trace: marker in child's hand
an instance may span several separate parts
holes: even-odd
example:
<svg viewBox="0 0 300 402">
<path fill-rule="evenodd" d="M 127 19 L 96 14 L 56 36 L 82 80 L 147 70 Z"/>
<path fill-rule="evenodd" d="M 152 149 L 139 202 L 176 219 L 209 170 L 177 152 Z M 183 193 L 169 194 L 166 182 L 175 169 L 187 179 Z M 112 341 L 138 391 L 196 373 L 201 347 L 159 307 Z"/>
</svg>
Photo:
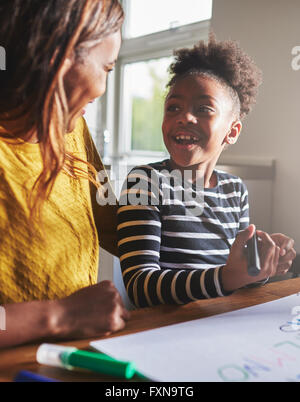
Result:
<svg viewBox="0 0 300 402">
<path fill-rule="evenodd" d="M 247 242 L 247 251 L 248 271 L 248 275 L 251 276 L 257 276 L 260 272 L 261 270 L 259 253 L 258 251 L 257 238 L 256 231 L 253 236 Z"/>
</svg>

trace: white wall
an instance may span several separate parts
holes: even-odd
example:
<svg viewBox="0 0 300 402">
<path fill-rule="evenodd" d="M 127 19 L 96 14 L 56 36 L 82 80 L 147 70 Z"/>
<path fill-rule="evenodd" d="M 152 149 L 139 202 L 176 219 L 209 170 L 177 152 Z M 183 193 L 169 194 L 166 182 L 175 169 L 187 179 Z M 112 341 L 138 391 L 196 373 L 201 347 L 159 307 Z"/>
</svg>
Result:
<svg viewBox="0 0 300 402">
<path fill-rule="evenodd" d="M 291 66 L 292 56 L 291 51 L 294 46 L 300 46 L 300 0 L 214 0 L 212 24 L 212 29 L 216 34 L 218 39 L 231 39 L 238 40 L 243 48 L 249 53 L 263 71 L 264 78 L 257 104 L 251 114 L 244 122 L 243 131 L 238 143 L 227 151 L 227 155 L 248 157 L 272 158 L 276 159 L 276 175 L 274 185 L 272 231 L 285 233 L 295 238 L 297 251 L 300 252 L 300 124 L 300 71 L 294 71 Z"/>
</svg>

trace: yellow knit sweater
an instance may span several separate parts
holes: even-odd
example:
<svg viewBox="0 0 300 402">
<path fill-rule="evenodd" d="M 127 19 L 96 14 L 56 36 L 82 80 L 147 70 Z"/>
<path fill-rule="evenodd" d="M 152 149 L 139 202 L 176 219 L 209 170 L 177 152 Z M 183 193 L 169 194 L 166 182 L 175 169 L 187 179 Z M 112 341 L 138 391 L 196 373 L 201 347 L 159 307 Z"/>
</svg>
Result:
<svg viewBox="0 0 300 402">
<path fill-rule="evenodd" d="M 28 143 L 11 144 L 0 139 L 0 304 L 15 302 L 60 298 L 70 294 L 82 287 L 94 284 L 97 280 L 99 243 L 98 236 L 100 232 L 101 246 L 116 255 L 116 206 L 100 207 L 96 201 L 96 189 L 85 179 L 74 179 L 62 172 L 57 178 L 52 193 L 43 208 L 43 234 L 38 224 L 33 227 L 33 235 L 29 230 L 29 212 L 26 200 L 26 196 L 42 169 L 42 164 L 39 145 Z M 73 132 L 66 135 L 67 150 L 79 157 L 92 163 L 98 171 L 103 167 L 88 131 L 84 118 L 79 118 Z"/>
</svg>

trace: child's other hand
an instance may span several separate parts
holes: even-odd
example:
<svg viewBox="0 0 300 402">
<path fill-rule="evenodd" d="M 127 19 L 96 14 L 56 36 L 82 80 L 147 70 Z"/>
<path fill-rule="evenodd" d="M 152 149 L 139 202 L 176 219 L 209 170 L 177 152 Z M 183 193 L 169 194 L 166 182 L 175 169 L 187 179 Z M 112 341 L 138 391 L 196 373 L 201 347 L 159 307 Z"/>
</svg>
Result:
<svg viewBox="0 0 300 402">
<path fill-rule="evenodd" d="M 279 262 L 277 268 L 277 275 L 282 275 L 286 274 L 289 270 L 295 257 L 296 257 L 296 252 L 294 248 L 294 240 L 291 238 L 281 233 L 270 234 L 271 239 L 276 243 L 276 245 L 280 247 L 280 255 Z"/>
<path fill-rule="evenodd" d="M 228 258 L 227 263 L 223 270 L 222 276 L 223 286 L 226 292 L 236 290 L 251 283 L 253 283 L 267 278 L 276 275 L 280 254 L 280 248 L 272 239 L 270 235 L 262 231 L 257 231 L 259 238 L 259 249 L 261 268 L 260 274 L 254 277 L 248 275 L 247 270 L 247 259 L 245 251 L 246 242 L 255 234 L 255 225 L 250 225 L 246 230 L 240 232 L 232 246 L 230 254 Z"/>
</svg>

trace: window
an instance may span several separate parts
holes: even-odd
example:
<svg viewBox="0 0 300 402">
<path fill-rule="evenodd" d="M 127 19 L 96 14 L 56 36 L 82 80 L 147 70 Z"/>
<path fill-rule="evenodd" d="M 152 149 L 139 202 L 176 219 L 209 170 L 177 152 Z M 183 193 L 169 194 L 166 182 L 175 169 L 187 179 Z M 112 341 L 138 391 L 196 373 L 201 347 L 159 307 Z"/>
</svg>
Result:
<svg viewBox="0 0 300 402">
<path fill-rule="evenodd" d="M 164 98 L 169 77 L 167 69 L 172 60 L 173 49 L 192 46 L 199 41 L 208 38 L 212 8 L 212 0 L 123 0 L 126 18 L 123 28 L 123 40 L 119 59 L 115 69 L 109 78 L 106 95 L 101 100 L 100 106 L 93 105 L 89 106 L 97 111 L 96 118 L 100 125 L 91 130 L 97 145 L 106 163 L 117 163 L 121 161 L 130 165 L 155 161 L 167 156 L 167 152 L 163 143 L 161 129 Z M 95 112 L 93 118 L 95 122 Z"/>
<path fill-rule="evenodd" d="M 123 106 L 128 109 L 123 111 L 125 117 L 124 126 L 126 133 L 131 133 L 130 140 L 130 149 L 133 151 L 156 151 L 165 152 L 165 148 L 163 142 L 161 132 L 161 126 L 163 115 L 164 93 L 164 88 L 168 78 L 167 69 L 171 61 L 171 57 L 166 57 L 152 60 L 126 64 L 124 67 L 124 83 Z"/>
<path fill-rule="evenodd" d="M 212 0 L 183 0 L 153 0 L 130 0 L 125 2 L 126 12 L 128 16 L 124 31 L 125 38 L 132 38 L 150 34 L 201 21 L 210 19 L 212 11 Z"/>
</svg>

